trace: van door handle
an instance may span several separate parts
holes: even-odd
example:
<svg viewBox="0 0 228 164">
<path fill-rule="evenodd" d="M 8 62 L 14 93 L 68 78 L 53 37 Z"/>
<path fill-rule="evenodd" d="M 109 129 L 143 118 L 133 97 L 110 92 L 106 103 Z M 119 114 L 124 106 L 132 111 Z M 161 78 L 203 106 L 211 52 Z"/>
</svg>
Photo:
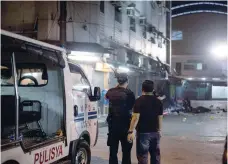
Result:
<svg viewBox="0 0 228 164">
<path fill-rule="evenodd" d="M 78 106 L 76 105 L 74 105 L 74 116 L 77 117 L 78 115 Z"/>
</svg>

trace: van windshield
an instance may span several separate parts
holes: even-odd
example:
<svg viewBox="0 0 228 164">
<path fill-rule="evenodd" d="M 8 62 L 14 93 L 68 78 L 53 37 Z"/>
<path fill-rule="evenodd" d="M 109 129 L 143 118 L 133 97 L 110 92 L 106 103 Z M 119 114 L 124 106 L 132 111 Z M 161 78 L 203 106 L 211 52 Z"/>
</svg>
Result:
<svg viewBox="0 0 228 164">
<path fill-rule="evenodd" d="M 47 84 L 48 82 L 47 74 L 46 72 L 46 68 L 44 64 L 34 64 L 28 63 L 30 64 L 23 63 L 19 63 L 16 65 L 17 71 L 17 78 L 18 86 L 27 86 L 27 87 L 31 86 L 35 87 L 39 86 L 43 86 Z M 1 82 L 0 80 L 1 86 L 13 86 L 14 82 L 14 80 L 12 74 L 12 68 L 11 64 L 7 63 L 1 63 Z"/>
</svg>

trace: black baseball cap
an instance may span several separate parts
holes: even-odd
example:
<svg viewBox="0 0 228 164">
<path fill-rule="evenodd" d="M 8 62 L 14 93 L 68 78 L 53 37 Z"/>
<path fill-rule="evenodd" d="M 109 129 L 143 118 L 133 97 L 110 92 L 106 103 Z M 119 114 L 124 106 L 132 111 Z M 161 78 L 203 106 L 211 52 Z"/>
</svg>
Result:
<svg viewBox="0 0 228 164">
<path fill-rule="evenodd" d="M 127 82 L 128 82 L 128 75 L 125 73 L 119 73 L 116 77 L 119 84 L 121 85 Z"/>
</svg>

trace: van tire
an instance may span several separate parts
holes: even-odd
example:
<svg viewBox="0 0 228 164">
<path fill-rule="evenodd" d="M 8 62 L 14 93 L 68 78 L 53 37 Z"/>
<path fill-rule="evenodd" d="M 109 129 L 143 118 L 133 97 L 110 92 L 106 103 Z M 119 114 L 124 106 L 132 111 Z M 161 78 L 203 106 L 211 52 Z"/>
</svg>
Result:
<svg viewBox="0 0 228 164">
<path fill-rule="evenodd" d="M 10 160 L 3 163 L 4 164 L 20 164 L 18 162 L 13 160 Z"/>
<path fill-rule="evenodd" d="M 76 149 L 73 148 L 72 151 L 71 163 L 74 164 L 81 164 L 80 162 L 82 162 L 81 160 L 83 160 L 83 159 L 87 161 L 85 164 L 90 164 L 91 158 L 91 152 L 90 147 L 88 143 L 86 141 L 82 140 L 82 142 L 81 140 L 79 144 L 78 142 Z M 80 155 L 82 156 L 77 156 Z M 85 163 L 81 163 L 83 164 Z"/>
</svg>

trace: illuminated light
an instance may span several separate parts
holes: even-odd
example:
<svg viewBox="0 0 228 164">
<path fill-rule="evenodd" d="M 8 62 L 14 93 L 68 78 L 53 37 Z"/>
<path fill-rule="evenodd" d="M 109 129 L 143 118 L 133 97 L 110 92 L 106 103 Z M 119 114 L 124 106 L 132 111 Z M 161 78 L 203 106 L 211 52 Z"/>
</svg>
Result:
<svg viewBox="0 0 228 164">
<path fill-rule="evenodd" d="M 96 62 L 95 70 L 98 71 L 106 72 L 110 72 L 113 70 L 109 68 L 111 67 L 107 64 L 109 63 L 106 63 Z"/>
<path fill-rule="evenodd" d="M 197 3 L 193 3 L 181 5 L 174 7 L 170 8 L 173 10 L 185 7 L 197 5 L 209 5 L 222 6 L 227 7 L 227 5 L 218 3 L 210 2 L 195 2 Z"/>
<path fill-rule="evenodd" d="M 36 77 L 40 74 L 36 72 L 32 72 L 30 73 L 23 73 L 23 76 L 31 76 Z M 40 73 L 41 73 L 41 72 L 40 71 Z"/>
<path fill-rule="evenodd" d="M 216 57 L 223 58 L 228 56 L 228 45 L 227 44 L 223 44 L 223 45 L 216 46 L 216 47 L 212 49 L 213 56 L 214 55 L 216 55 Z"/>
<path fill-rule="evenodd" d="M 1 65 L 1 69 L 10 69 L 8 67 L 2 66 Z"/>
<path fill-rule="evenodd" d="M 73 88 L 77 90 L 77 89 L 80 90 L 87 89 L 91 88 L 87 85 L 83 85 L 79 84 L 78 85 L 74 85 Z"/>
<path fill-rule="evenodd" d="M 121 67 L 121 65 L 118 69 L 121 71 L 128 72 L 130 71 L 129 68 L 125 67 Z"/>
<path fill-rule="evenodd" d="M 86 52 L 76 51 L 71 51 L 71 53 L 68 57 L 69 59 L 74 60 L 80 61 L 91 62 L 95 62 L 100 61 L 100 57 L 96 56 L 95 57 L 95 53 Z"/>
<path fill-rule="evenodd" d="M 221 79 L 219 78 L 212 78 L 212 80 L 213 80 L 217 81 Z"/>
<path fill-rule="evenodd" d="M 192 11 L 180 13 L 178 14 L 172 15 L 172 19 L 173 18 L 180 16 L 191 14 L 204 13 L 211 13 L 222 14 L 227 15 L 227 13 L 225 12 L 216 11 L 212 10 L 195 10 L 197 11 Z"/>
<path fill-rule="evenodd" d="M 108 58 L 110 58 L 110 54 L 109 53 L 105 53 L 104 52 L 103 57 Z"/>
<path fill-rule="evenodd" d="M 205 78 L 201 78 L 201 80 L 205 81 L 207 79 Z"/>
<path fill-rule="evenodd" d="M 192 77 L 190 77 L 186 79 L 190 80 L 194 80 L 193 79 Z"/>
<path fill-rule="evenodd" d="M 97 70 L 102 70 L 103 68 L 103 63 L 101 63 L 97 62 L 95 68 Z"/>
</svg>

